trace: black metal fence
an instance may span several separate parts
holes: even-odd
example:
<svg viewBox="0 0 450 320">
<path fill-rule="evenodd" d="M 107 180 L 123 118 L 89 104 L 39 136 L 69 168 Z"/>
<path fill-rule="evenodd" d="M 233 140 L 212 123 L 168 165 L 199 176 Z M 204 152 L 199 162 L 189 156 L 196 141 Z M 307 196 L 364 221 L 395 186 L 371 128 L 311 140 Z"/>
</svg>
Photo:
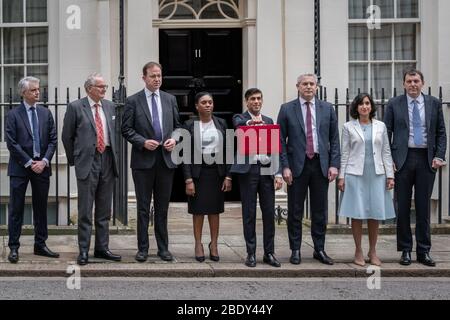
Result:
<svg viewBox="0 0 450 320">
<path fill-rule="evenodd" d="M 54 174 L 51 182 L 54 186 L 54 192 L 50 193 L 49 198 L 56 204 L 55 225 L 69 225 L 74 223 L 71 219 L 71 184 L 76 185 L 71 177 L 72 170 L 67 163 L 60 166 L 59 152 L 62 144 L 58 143 L 52 165 L 58 170 L 53 170 Z M 116 181 L 115 186 L 113 209 L 113 224 L 116 225 L 117 221 L 124 225 L 128 225 L 128 150 L 127 141 L 122 138 L 120 125 L 116 125 L 117 154 L 119 161 L 119 177 Z M 80 99 L 82 90 L 78 89 L 75 97 L 71 96 L 68 87 L 63 94 L 56 87 L 54 91 L 53 102 L 48 102 L 48 92 L 45 88 L 42 95 L 42 104 L 51 109 L 54 115 L 55 125 L 58 130 L 58 142 L 62 128 L 61 119 L 69 102 L 75 98 Z M 341 103 L 337 88 L 334 94 L 334 103 L 339 125 L 349 120 L 349 109 L 351 101 L 348 88 L 346 91 L 345 102 Z M 112 99 L 116 104 L 116 123 L 121 124 L 126 94 L 125 90 L 122 86 L 116 92 L 113 87 Z M 8 111 L 20 103 L 12 102 L 12 89 L 10 89 L 9 102 L 0 104 L 0 137 L 4 143 L 4 130 Z M 438 173 L 438 197 L 437 201 L 438 223 L 442 224 L 444 215 L 442 201 L 443 190 L 442 186 L 443 180 L 443 172 L 441 168 Z M 0 189 L 0 209 L 0 224 L 5 224 L 6 217 L 2 218 L 2 214 L 6 216 L 6 206 L 8 202 L 8 193 Z M 381 89 L 381 99 L 376 101 L 378 119 L 383 119 L 384 108 L 388 101 L 384 94 L 385 90 Z M 335 224 L 348 223 L 348 219 L 341 222 L 338 213 L 340 194 L 335 184 L 335 205 L 334 209 L 335 215 Z M 286 210 L 277 205 L 276 218 L 279 223 L 287 214 Z M 450 110 L 450 102 L 444 102 L 442 88 L 439 88 L 437 96 L 442 102 L 445 110 Z M 320 99 L 328 100 L 327 87 L 321 87 L 318 93 Z M 60 205 L 65 200 L 66 221 L 61 222 Z M 66 175 L 66 192 L 61 192 L 61 174 Z M 306 205 L 305 217 L 309 218 L 309 207 L 307 200 Z M 0 176 L 6 179 L 6 170 L 1 169 Z M 345 120 L 340 116 L 342 108 L 345 108 Z M 445 215 L 449 216 L 450 212 L 450 201 Z M 2 181 L 0 185 L 8 186 L 8 182 Z M 7 163 L 1 163 L 2 168 L 6 168 Z M 448 188 L 447 192 L 450 192 L 450 178 Z M 429 87 L 428 94 L 433 93 Z M 394 97 L 398 93 L 394 89 Z M 373 96 L 372 89 L 370 93 Z"/>
</svg>

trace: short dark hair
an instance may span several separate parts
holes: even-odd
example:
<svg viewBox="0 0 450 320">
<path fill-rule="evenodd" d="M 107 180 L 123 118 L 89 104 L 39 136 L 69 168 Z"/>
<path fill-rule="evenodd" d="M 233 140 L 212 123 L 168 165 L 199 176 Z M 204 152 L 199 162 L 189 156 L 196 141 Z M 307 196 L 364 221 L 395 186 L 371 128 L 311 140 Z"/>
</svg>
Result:
<svg viewBox="0 0 450 320">
<path fill-rule="evenodd" d="M 162 71 L 162 65 L 156 62 L 151 61 L 151 62 L 146 63 L 143 68 L 142 71 L 144 76 L 148 75 L 147 74 L 147 71 L 148 69 L 156 66 L 157 67 Z"/>
<path fill-rule="evenodd" d="M 406 78 L 407 74 L 408 75 L 412 76 L 419 75 L 423 83 L 424 81 L 424 76 L 422 72 L 421 71 L 414 68 L 409 68 L 404 71 L 403 78 L 403 83 L 405 82 Z"/>
<path fill-rule="evenodd" d="M 197 93 L 194 99 L 196 105 L 197 103 L 198 105 L 199 100 L 204 96 L 209 96 L 213 99 L 212 95 L 208 92 L 205 91 Z"/>
<path fill-rule="evenodd" d="M 260 93 L 262 98 L 263 94 L 261 90 L 257 88 L 249 88 L 245 93 L 245 100 L 248 100 L 252 95 Z"/>
<path fill-rule="evenodd" d="M 374 102 L 371 96 L 367 93 L 361 93 L 356 96 L 351 104 L 349 114 L 350 112 L 350 116 L 354 119 L 359 119 L 358 106 L 362 104 L 365 97 L 366 99 L 366 96 L 369 100 L 371 105 L 371 110 L 369 116 L 370 120 L 374 118 L 377 110 Z"/>
</svg>

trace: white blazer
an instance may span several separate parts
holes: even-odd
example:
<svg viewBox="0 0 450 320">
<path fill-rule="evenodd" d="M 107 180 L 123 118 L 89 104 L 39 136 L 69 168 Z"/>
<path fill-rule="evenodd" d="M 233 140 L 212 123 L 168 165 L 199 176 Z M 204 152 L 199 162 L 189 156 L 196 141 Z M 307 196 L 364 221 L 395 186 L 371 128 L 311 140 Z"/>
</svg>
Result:
<svg viewBox="0 0 450 320">
<path fill-rule="evenodd" d="M 363 131 L 358 120 L 353 120 L 344 124 L 342 133 L 341 156 L 341 162 L 339 178 L 344 178 L 345 174 L 349 174 L 361 176 L 363 175 L 365 154 L 365 141 Z M 375 170 L 377 175 L 385 174 L 387 178 L 394 178 L 394 170 L 390 147 L 386 127 L 384 123 L 378 120 L 372 119 L 372 138 L 373 154 L 375 166 Z"/>
</svg>

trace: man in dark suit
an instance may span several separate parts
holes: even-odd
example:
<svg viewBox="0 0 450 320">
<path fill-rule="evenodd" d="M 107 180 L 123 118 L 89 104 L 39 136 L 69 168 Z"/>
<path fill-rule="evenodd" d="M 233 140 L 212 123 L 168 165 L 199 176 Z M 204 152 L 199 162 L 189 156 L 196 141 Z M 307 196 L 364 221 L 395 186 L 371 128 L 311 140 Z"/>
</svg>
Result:
<svg viewBox="0 0 450 320">
<path fill-rule="evenodd" d="M 302 237 L 302 221 L 304 209 L 304 201 L 306 197 L 308 188 L 310 192 L 311 220 L 311 233 L 314 245 L 314 258 L 325 264 L 333 265 L 333 260 L 327 255 L 324 249 L 328 210 L 328 185 L 337 177 L 340 164 L 340 155 L 338 125 L 335 111 L 332 104 L 319 100 L 315 97 L 317 89 L 317 77 L 311 73 L 299 76 L 297 83 L 299 98 L 282 105 L 278 117 L 278 123 L 281 128 L 282 153 L 280 158 L 283 177 L 288 186 L 288 234 L 292 253 L 289 261 L 293 264 L 300 264 L 301 260 L 300 249 Z"/>
<path fill-rule="evenodd" d="M 413 242 L 410 221 L 412 188 L 414 185 L 415 195 L 416 227 L 417 261 L 428 266 L 435 266 L 435 262 L 429 254 L 431 247 L 430 220 L 430 198 L 432 193 L 436 171 L 445 164 L 446 145 L 447 145 L 445 124 L 442 109 L 442 105 L 439 100 L 434 97 L 426 95 L 421 92 L 424 85 L 424 78 L 422 72 L 413 69 L 405 72 L 403 80 L 406 94 L 393 98 L 388 102 L 384 118 L 391 144 L 392 154 L 396 171 L 395 176 L 395 191 L 398 204 L 397 219 L 397 250 L 402 252 L 401 258 L 399 262 L 402 265 L 410 265 Z"/>
<path fill-rule="evenodd" d="M 58 258 L 59 254 L 51 251 L 45 243 L 48 237 L 47 216 L 47 207 L 51 170 L 50 162 L 54 154 L 57 142 L 57 136 L 52 113 L 46 108 L 37 104 L 40 96 L 39 85 L 40 80 L 33 77 L 26 77 L 21 79 L 18 85 L 19 92 L 23 98 L 23 102 L 17 107 L 8 112 L 6 124 L 6 141 L 10 156 L 8 168 L 8 176 L 10 176 L 10 190 L 8 224 L 9 239 L 8 244 L 10 251 L 7 259 L 12 263 L 17 263 L 19 259 L 18 250 L 20 246 L 19 238 L 20 238 L 23 221 L 26 189 L 30 181 L 32 188 L 32 196 L 34 231 L 34 254 L 47 257 Z"/>
<path fill-rule="evenodd" d="M 94 257 L 115 261 L 121 261 L 121 256 L 112 253 L 109 249 L 109 223 L 111 216 L 112 201 L 115 179 L 118 175 L 115 147 L 115 103 L 104 99 L 108 87 L 100 74 L 94 73 L 88 77 L 84 85 L 87 96 L 68 105 L 64 120 L 62 139 L 69 165 L 75 167 L 78 191 L 78 233 L 79 255 L 76 262 L 80 265 L 88 264 L 88 254 L 92 230 L 92 212 L 95 201 L 95 238 Z"/>
<path fill-rule="evenodd" d="M 275 187 L 278 191 L 282 186 L 282 177 L 277 177 L 274 182 L 274 171 L 270 175 L 264 174 L 264 167 L 270 167 L 271 156 L 267 155 L 257 155 L 246 157 L 244 164 L 236 163 L 232 165 L 231 172 L 237 175 L 239 182 L 242 205 L 242 213 L 244 236 L 246 242 L 247 254 L 245 265 L 249 267 L 256 267 L 256 215 L 257 197 L 259 194 L 259 199 L 263 223 L 263 235 L 264 251 L 263 262 L 275 267 L 280 267 L 281 265 L 274 255 L 275 217 Z M 236 130 L 241 126 L 249 126 L 267 124 L 273 124 L 273 120 L 270 118 L 261 114 L 261 110 L 263 102 L 263 95 L 260 89 L 254 88 L 246 90 L 245 97 L 248 111 L 242 114 L 238 114 L 233 117 L 233 124 Z"/>
<path fill-rule="evenodd" d="M 172 95 L 160 90 L 162 82 L 162 66 L 155 62 L 149 62 L 143 68 L 143 79 L 145 83 L 145 89 L 129 97 L 126 102 L 122 126 L 122 134 L 132 145 L 131 166 L 135 188 L 137 203 L 137 227 L 138 249 L 135 259 L 140 262 L 144 262 L 148 259 L 149 242 L 148 231 L 150 206 L 153 194 L 155 213 L 155 235 L 158 248 L 157 254 L 163 261 L 172 261 L 173 257 L 168 248 L 167 214 L 172 187 L 173 178 L 176 166 L 171 159 L 171 152 L 177 143 L 172 137 L 173 131 L 180 126 L 176 98 Z"/>
</svg>

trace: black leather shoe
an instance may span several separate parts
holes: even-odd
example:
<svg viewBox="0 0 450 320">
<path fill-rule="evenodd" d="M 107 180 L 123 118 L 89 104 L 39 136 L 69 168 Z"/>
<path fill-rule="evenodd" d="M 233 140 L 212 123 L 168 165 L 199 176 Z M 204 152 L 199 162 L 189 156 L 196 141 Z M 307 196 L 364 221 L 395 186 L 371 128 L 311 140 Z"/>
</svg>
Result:
<svg viewBox="0 0 450 320">
<path fill-rule="evenodd" d="M 204 262 L 205 260 L 205 256 L 195 256 L 195 260 L 199 262 Z"/>
<path fill-rule="evenodd" d="M 107 251 L 94 251 L 94 257 L 113 261 L 121 261 L 121 257 L 122 256 L 113 254 L 110 250 L 105 250 Z"/>
<path fill-rule="evenodd" d="M 210 252 L 209 256 L 210 260 L 217 262 L 221 259 L 220 258 L 219 256 L 212 255 L 211 252 L 211 243 L 209 243 L 208 247 Z"/>
<path fill-rule="evenodd" d="M 147 260 L 148 256 L 148 252 L 144 251 L 138 251 L 135 257 L 135 260 L 139 262 L 145 262 Z"/>
<path fill-rule="evenodd" d="M 248 267 L 256 267 L 256 259 L 255 254 L 248 254 L 247 259 L 246 257 L 245 265 Z"/>
<path fill-rule="evenodd" d="M 17 263 L 19 259 L 18 249 L 11 249 L 9 254 L 8 256 L 8 260 L 12 263 Z"/>
<path fill-rule="evenodd" d="M 274 267 L 281 267 L 281 265 L 280 263 L 272 253 L 268 253 L 270 254 L 265 254 L 263 257 L 263 262 L 270 265 Z"/>
<path fill-rule="evenodd" d="M 436 265 L 435 261 L 432 259 L 428 252 L 424 253 L 420 253 L 422 254 L 417 253 L 417 261 L 422 264 L 427 265 L 425 266 L 435 267 Z"/>
<path fill-rule="evenodd" d="M 313 256 L 313 258 L 320 261 L 321 263 L 329 265 L 333 265 L 334 263 L 334 261 L 327 255 L 325 251 L 324 252 L 323 250 L 318 252 L 314 251 Z"/>
<path fill-rule="evenodd" d="M 88 262 L 88 253 L 86 252 L 80 252 L 80 253 L 77 259 L 77 264 L 80 265 L 86 265 Z"/>
<path fill-rule="evenodd" d="M 407 250 L 403 250 L 402 253 L 399 263 L 404 266 L 411 265 L 411 252 Z"/>
<path fill-rule="evenodd" d="M 34 254 L 36 255 L 48 257 L 53 258 L 59 258 L 60 255 L 57 253 L 51 251 L 46 245 L 40 246 L 34 245 Z"/>
<path fill-rule="evenodd" d="M 171 253 L 168 251 L 159 251 L 157 252 L 157 256 L 158 256 L 164 261 L 173 261 L 173 257 Z"/>
<path fill-rule="evenodd" d="M 290 259 L 290 263 L 293 264 L 297 265 L 301 263 L 301 261 L 300 250 L 292 250 L 292 253 Z"/>
</svg>

